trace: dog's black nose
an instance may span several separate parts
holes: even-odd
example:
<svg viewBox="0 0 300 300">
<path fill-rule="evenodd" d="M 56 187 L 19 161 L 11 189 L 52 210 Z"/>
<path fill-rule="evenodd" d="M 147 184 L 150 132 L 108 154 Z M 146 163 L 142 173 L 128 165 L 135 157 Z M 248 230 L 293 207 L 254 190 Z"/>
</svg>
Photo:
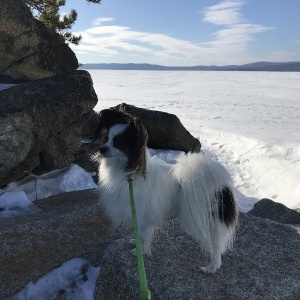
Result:
<svg viewBox="0 0 300 300">
<path fill-rule="evenodd" d="M 108 150 L 109 148 L 106 146 L 102 146 L 102 148 L 101 146 L 99 150 L 100 152 L 100 153 L 104 155 Z"/>
</svg>

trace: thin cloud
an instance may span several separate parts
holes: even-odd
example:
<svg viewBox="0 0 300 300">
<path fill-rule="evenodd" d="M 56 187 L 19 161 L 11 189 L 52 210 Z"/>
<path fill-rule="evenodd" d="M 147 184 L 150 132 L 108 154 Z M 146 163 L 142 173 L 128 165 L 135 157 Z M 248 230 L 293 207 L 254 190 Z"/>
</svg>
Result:
<svg viewBox="0 0 300 300">
<path fill-rule="evenodd" d="M 240 45 L 247 46 L 248 43 L 252 40 L 254 35 L 260 33 L 274 29 L 271 27 L 266 27 L 261 25 L 249 24 L 237 24 L 237 25 L 226 28 L 218 31 L 213 34 L 215 37 L 214 41 L 207 43 L 214 47 L 218 45 L 219 46 L 227 46 L 225 45 L 231 46 L 236 45 L 236 46 Z"/>
<path fill-rule="evenodd" d="M 262 25 L 252 24 L 246 21 L 241 12 L 242 7 L 247 3 L 244 1 L 225 1 L 213 6 L 205 8 L 202 14 L 204 22 L 208 22 L 217 25 L 223 26 L 224 28 L 213 33 L 212 36 L 214 37 L 212 41 L 202 44 L 210 48 L 214 53 L 217 48 L 218 52 L 214 54 L 223 58 L 223 60 L 229 62 L 234 60 L 235 63 L 242 61 L 250 60 L 247 53 L 247 48 L 249 44 L 254 38 L 256 34 L 272 30 L 275 28 L 271 27 L 267 27 Z M 235 57 L 232 57 L 233 52 Z M 223 54 L 220 56 L 220 52 Z"/>
<path fill-rule="evenodd" d="M 150 62 L 155 63 L 162 62 L 164 65 L 166 61 L 183 65 L 206 64 L 222 64 L 239 63 L 251 59 L 247 53 L 247 47 L 256 34 L 264 32 L 274 28 L 244 22 L 240 11 L 245 2 L 243 1 L 224 1 L 219 4 L 205 8 L 203 12 L 203 20 L 224 27 L 212 34 L 212 40 L 205 43 L 196 44 L 186 40 L 175 38 L 165 34 L 136 31 L 128 27 L 116 25 L 108 25 L 104 23 L 114 21 L 114 18 L 101 18 L 94 20 L 94 24 L 99 24 L 80 32 L 75 32 L 83 37 L 79 46 L 71 46 L 77 54 L 91 53 L 100 57 L 103 56 L 113 59 L 122 56 L 123 59 L 135 56 L 140 59 L 145 56 Z"/>
<path fill-rule="evenodd" d="M 208 22 L 217 25 L 228 25 L 240 23 L 243 21 L 242 14 L 241 16 L 240 9 L 244 3 L 243 1 L 224 1 L 219 4 L 209 7 L 205 8 L 203 12 L 203 20 L 204 22 Z"/>
<path fill-rule="evenodd" d="M 101 25 L 106 22 L 110 22 L 114 21 L 114 18 L 110 18 L 108 17 L 106 18 L 98 18 L 93 20 L 93 26 L 97 26 Z"/>
<path fill-rule="evenodd" d="M 83 38 L 81 44 L 73 48 L 74 50 L 83 51 L 88 51 L 108 54 L 115 55 L 117 54 L 116 50 L 111 50 L 117 48 L 122 50 L 146 53 L 152 53 L 153 56 L 161 57 L 162 53 L 170 55 L 179 55 L 182 57 L 189 58 L 196 57 L 198 52 L 202 50 L 202 48 L 188 41 L 173 38 L 167 35 L 143 32 L 135 31 L 131 30 L 129 27 L 115 26 L 102 26 L 98 27 L 93 27 L 81 32 L 77 32 L 76 34 L 81 34 Z"/>
</svg>

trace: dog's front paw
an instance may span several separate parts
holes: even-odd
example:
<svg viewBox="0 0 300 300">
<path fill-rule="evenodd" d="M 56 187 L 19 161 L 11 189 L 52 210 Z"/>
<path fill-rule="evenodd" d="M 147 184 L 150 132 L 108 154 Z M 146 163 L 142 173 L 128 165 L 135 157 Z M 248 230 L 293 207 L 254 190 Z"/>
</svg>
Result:
<svg viewBox="0 0 300 300">
<path fill-rule="evenodd" d="M 134 248 L 131 250 L 130 251 L 131 256 L 136 257 L 137 255 L 137 253 L 136 248 Z"/>
<path fill-rule="evenodd" d="M 143 256 L 152 257 L 152 254 L 150 249 L 147 249 L 147 251 L 143 250 L 142 251 Z M 137 255 L 137 251 L 135 246 L 134 249 L 130 250 L 131 255 L 136 257 Z"/>
<path fill-rule="evenodd" d="M 212 261 L 208 264 L 208 265 L 204 267 L 200 267 L 201 272 L 205 274 L 213 274 L 220 268 L 221 264 L 221 260 L 214 260 Z"/>
<path fill-rule="evenodd" d="M 213 274 L 218 270 L 215 268 L 210 267 L 212 266 L 207 266 L 205 267 L 200 267 L 200 271 L 205 274 Z"/>
<path fill-rule="evenodd" d="M 129 245 L 134 246 L 136 245 L 135 240 L 136 239 L 130 239 L 129 241 Z"/>
</svg>

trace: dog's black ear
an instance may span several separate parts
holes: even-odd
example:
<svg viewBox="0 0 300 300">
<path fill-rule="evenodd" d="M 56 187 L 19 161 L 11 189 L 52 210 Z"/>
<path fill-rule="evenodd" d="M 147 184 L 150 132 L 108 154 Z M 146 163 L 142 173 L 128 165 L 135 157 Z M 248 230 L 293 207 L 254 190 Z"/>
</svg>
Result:
<svg viewBox="0 0 300 300">
<path fill-rule="evenodd" d="M 104 109 L 106 110 L 102 110 L 99 114 L 99 117 L 97 127 L 95 131 L 94 132 L 94 142 L 96 142 L 101 146 L 106 142 L 108 133 L 108 128 L 110 117 L 109 119 L 110 112 L 109 114 L 109 109 Z"/>
<path fill-rule="evenodd" d="M 133 117 L 128 114 L 124 112 L 121 112 L 114 108 L 108 108 L 110 109 L 105 109 L 100 112 L 99 115 L 98 125 L 96 130 L 95 131 L 94 141 L 99 142 L 100 146 L 104 144 L 107 140 L 108 131 L 110 127 L 114 125 L 119 123 L 122 124 L 129 124 L 132 118 Z"/>
<path fill-rule="evenodd" d="M 99 117 L 96 129 L 94 131 L 93 139 L 93 143 L 100 147 L 104 144 L 106 143 L 108 135 L 108 128 L 105 123 L 106 123 L 106 116 L 104 112 L 104 115 L 102 110 L 99 114 Z"/>
<path fill-rule="evenodd" d="M 131 154 L 128 158 L 128 161 L 126 167 L 126 171 L 137 171 L 141 173 L 145 178 L 146 172 L 146 150 L 148 138 L 148 134 L 146 129 L 139 119 L 135 118 L 132 118 L 127 129 L 128 135 L 127 135 L 130 139 L 130 150 Z"/>
</svg>

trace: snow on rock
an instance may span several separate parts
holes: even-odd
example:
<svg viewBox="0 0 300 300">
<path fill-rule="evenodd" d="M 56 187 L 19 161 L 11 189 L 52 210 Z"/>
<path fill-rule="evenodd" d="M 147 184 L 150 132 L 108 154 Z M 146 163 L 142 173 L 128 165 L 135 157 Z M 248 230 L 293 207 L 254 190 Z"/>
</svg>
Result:
<svg viewBox="0 0 300 300">
<path fill-rule="evenodd" d="M 39 210 L 39 208 L 34 205 L 31 200 L 29 200 L 24 191 L 18 191 L 16 192 L 5 192 L 1 194 L 0 195 L 0 220 L 15 217 L 15 216 L 30 212 L 35 212 Z"/>
<path fill-rule="evenodd" d="M 14 298 L 16 300 L 30 300 L 55 299 L 58 294 L 64 294 L 66 300 L 94 300 L 94 292 L 96 280 L 100 272 L 100 267 L 93 267 L 87 260 L 80 258 L 74 258 L 64 263 L 59 267 L 51 271 L 43 276 L 35 282 L 28 283 Z"/>
<path fill-rule="evenodd" d="M 16 86 L 18 84 L 6 84 L 0 83 L 0 91 L 3 90 Z"/>
<path fill-rule="evenodd" d="M 11 191 L 24 191 L 29 199 L 33 201 L 50 197 L 50 196 L 66 192 L 88 189 L 92 188 L 96 188 L 96 184 L 92 177 L 95 174 L 86 171 L 74 163 L 66 167 L 38 176 L 32 175 L 27 176 L 23 179 L 16 182 L 10 184 L 6 187 L 1 190 L 0 191 L 4 192 Z"/>
</svg>

